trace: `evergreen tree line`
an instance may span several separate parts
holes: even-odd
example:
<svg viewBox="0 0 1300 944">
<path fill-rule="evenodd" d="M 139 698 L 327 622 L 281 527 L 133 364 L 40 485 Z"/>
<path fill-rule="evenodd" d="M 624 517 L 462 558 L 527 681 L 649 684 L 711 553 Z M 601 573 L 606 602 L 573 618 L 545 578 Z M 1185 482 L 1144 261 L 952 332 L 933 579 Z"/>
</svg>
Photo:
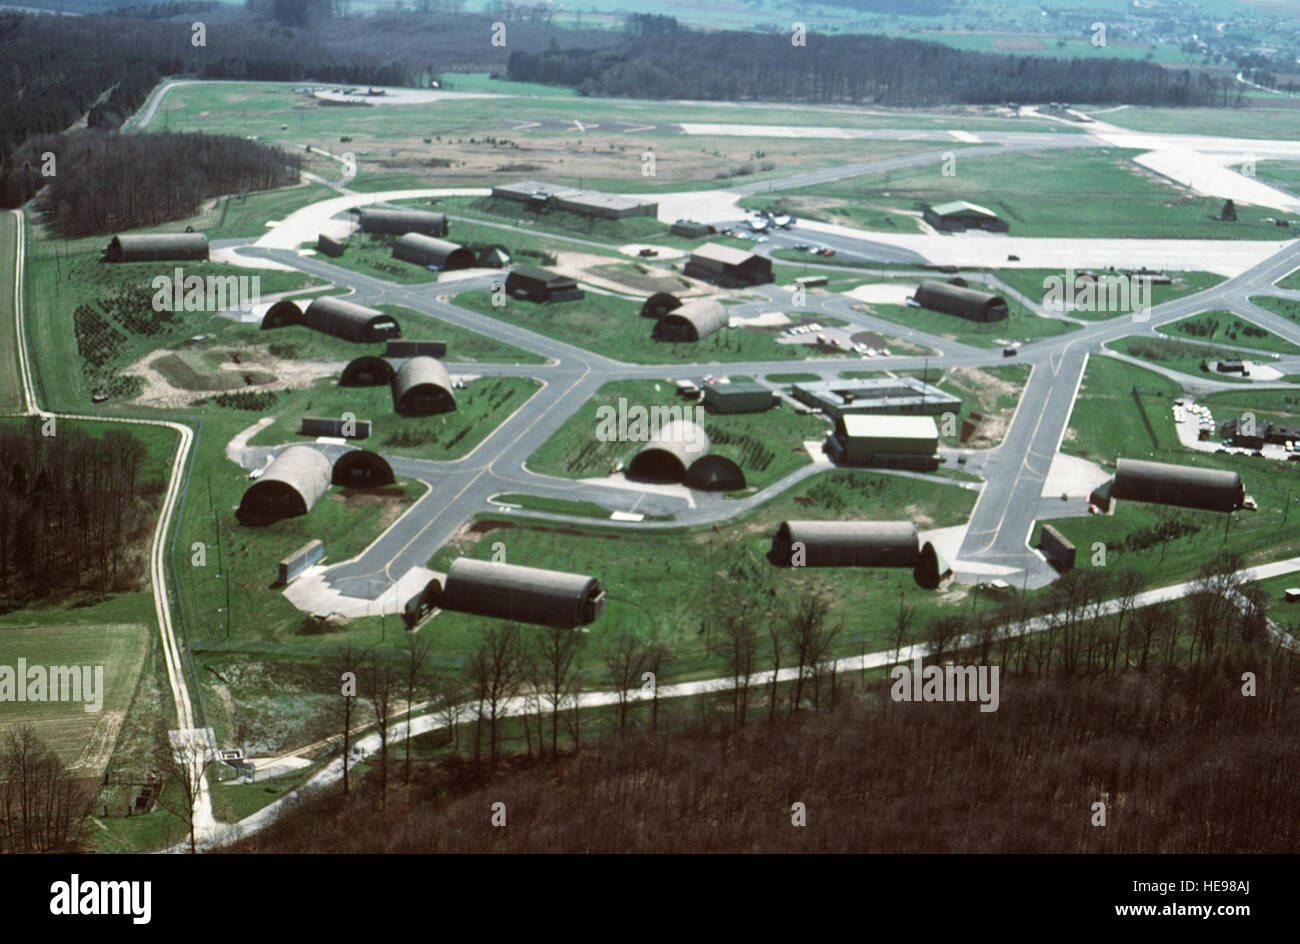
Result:
<svg viewBox="0 0 1300 944">
<path fill-rule="evenodd" d="M 34 419 L 24 427 L 0 427 L 0 602 L 42 599 L 72 591 L 100 592 L 134 586 L 142 576 L 132 564 L 140 549 L 131 545 L 148 533 L 150 509 L 161 483 L 141 483 L 141 472 L 146 450 L 140 441 L 127 433 L 111 432 L 98 438 L 56 426 L 52 436 L 41 435 L 45 420 Z"/>
<path fill-rule="evenodd" d="M 301 174 L 302 157 L 299 153 L 240 138 L 199 133 L 160 133 L 145 135 L 122 135 L 115 132 L 85 131 L 67 135 L 45 135 L 30 139 L 14 156 L 15 171 L 31 188 L 46 184 L 35 205 L 60 237 L 74 238 L 133 229 L 191 216 L 198 212 L 204 200 L 223 194 L 267 189 L 296 183 Z M 56 155 L 57 175 L 41 178 L 41 154 L 47 151 Z"/>
<path fill-rule="evenodd" d="M 659 26 L 609 49 L 557 48 L 512 52 L 507 70 L 510 79 L 571 86 L 584 95 L 711 100 L 745 100 L 871 103 L 912 107 L 946 104 L 1066 101 L 1074 103 L 1122 102 L 1142 105 L 1187 106 L 1212 104 L 1216 87 L 1209 75 L 1193 70 L 1166 70 L 1152 63 L 1116 58 L 1063 59 L 966 51 L 931 42 L 878 36 L 807 34 L 805 46 L 794 46 L 791 34 L 726 31 L 667 30 Z"/>
</svg>

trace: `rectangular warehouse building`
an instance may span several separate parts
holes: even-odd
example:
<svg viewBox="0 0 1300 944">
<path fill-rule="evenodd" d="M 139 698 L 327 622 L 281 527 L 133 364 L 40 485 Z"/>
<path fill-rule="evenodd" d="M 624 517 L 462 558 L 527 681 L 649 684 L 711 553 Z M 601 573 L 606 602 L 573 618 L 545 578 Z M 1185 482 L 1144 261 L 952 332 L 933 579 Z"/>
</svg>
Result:
<svg viewBox="0 0 1300 944">
<path fill-rule="evenodd" d="M 366 420 L 325 417 L 302 417 L 300 433 L 304 435 L 348 438 L 353 439 L 367 439 L 371 434 L 371 420 Z"/>
<path fill-rule="evenodd" d="M 585 294 L 573 278 L 557 274 L 545 269 L 534 267 L 519 267 L 512 270 L 507 277 L 505 284 L 506 293 L 514 297 L 522 297 L 537 303 L 576 300 L 582 299 Z"/>
<path fill-rule="evenodd" d="M 962 232 L 972 229 L 977 229 L 993 232 L 1008 232 L 1009 224 L 987 208 L 965 201 L 953 201 L 928 207 L 923 214 L 924 220 L 936 229 L 953 232 Z"/>
<path fill-rule="evenodd" d="M 658 216 L 658 202 L 641 197 L 617 195 L 598 191 L 536 181 L 520 181 L 515 183 L 493 186 L 492 197 L 523 203 L 533 209 L 557 209 L 591 217 L 618 219 L 635 216 Z"/>
<path fill-rule="evenodd" d="M 714 243 L 707 243 L 693 251 L 684 268 L 684 274 L 724 287 L 740 287 L 774 282 L 770 260 L 747 251 Z"/>
<path fill-rule="evenodd" d="M 797 400 L 822 412 L 836 422 L 845 415 L 862 414 L 903 414 L 938 415 L 949 412 L 959 414 L 962 404 L 961 399 L 921 380 L 910 376 L 901 376 L 797 383 L 792 386 L 792 396 Z"/>
<path fill-rule="evenodd" d="M 688 238 L 701 238 L 709 235 L 714 231 L 712 227 L 705 224 L 689 220 L 680 219 L 670 225 L 670 233 Z"/>
<path fill-rule="evenodd" d="M 763 412 L 771 408 L 775 401 L 774 392 L 761 384 L 750 382 L 707 385 L 704 389 L 703 403 L 712 413 L 731 414 Z"/>
<path fill-rule="evenodd" d="M 836 430 L 832 437 L 832 453 L 838 453 L 843 462 L 909 468 L 925 468 L 937 465 L 935 457 L 938 447 L 938 428 L 931 416 L 867 415 L 845 415 L 836 422 Z"/>
</svg>

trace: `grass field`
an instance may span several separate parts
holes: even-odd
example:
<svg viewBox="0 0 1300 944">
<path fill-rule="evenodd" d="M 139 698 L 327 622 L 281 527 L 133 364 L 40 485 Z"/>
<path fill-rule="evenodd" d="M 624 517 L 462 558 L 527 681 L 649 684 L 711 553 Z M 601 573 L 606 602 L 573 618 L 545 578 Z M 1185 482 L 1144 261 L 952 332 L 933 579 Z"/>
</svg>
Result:
<svg viewBox="0 0 1300 944">
<path fill-rule="evenodd" d="M 13 295 L 15 251 L 17 220 L 13 214 L 6 212 L 0 222 L 0 278 L 0 337 L 0 412 L 21 410 L 24 406 L 17 354 L 16 313 L 13 308 Z"/>
<path fill-rule="evenodd" d="M 1280 161 L 1257 161 L 1255 168 L 1255 176 L 1266 183 L 1277 185 L 1293 193 L 1300 192 L 1300 163 Z"/>
<path fill-rule="evenodd" d="M 1130 336 L 1106 343 L 1112 349 L 1186 374 L 1208 376 L 1229 382 L 1244 383 L 1249 382 L 1239 375 L 1217 373 L 1211 366 L 1202 371 L 1201 364 L 1211 365 L 1220 358 L 1235 356 L 1233 351 L 1161 337 Z"/>
<path fill-rule="evenodd" d="M 1148 302 L 1152 308 L 1171 300 L 1208 289 L 1224 281 L 1224 277 L 1214 273 L 1196 271 L 1168 272 L 1172 280 L 1169 285 L 1154 285 L 1150 286 Z M 1053 277 L 1064 279 L 1066 275 L 1062 270 L 1042 269 L 999 269 L 992 273 L 1002 282 L 1031 299 L 1041 303 L 1048 292 L 1046 279 Z M 1070 317 L 1091 321 L 1107 320 L 1125 314 L 1131 314 L 1136 306 L 1132 304 L 1138 300 L 1135 293 L 1130 292 L 1129 305 L 1109 311 L 1078 309 L 1067 312 Z M 1074 296 L 1068 285 L 1065 288 L 1066 295 Z"/>
<path fill-rule="evenodd" d="M 711 443 L 710 452 L 731 458 L 739 464 L 751 489 L 760 489 L 812 461 L 802 443 L 824 438 L 829 428 L 821 416 L 801 415 L 784 406 L 761 413 L 716 415 L 683 402 L 672 384 L 666 381 L 618 381 L 609 383 L 579 409 L 527 461 L 528 468 L 539 473 L 576 478 L 608 475 L 616 462 L 629 460 L 642 444 L 628 441 L 601 441 L 597 438 L 598 408 L 608 405 L 618 411 L 620 399 L 626 399 L 627 407 L 675 406 L 689 410 L 685 416 L 701 423 Z"/>
<path fill-rule="evenodd" d="M 1294 113 L 1283 112 L 1280 119 L 1278 111 L 1266 108 L 1225 109 L 1221 108 L 1163 108 L 1133 106 L 1095 116 L 1100 120 L 1131 130 L 1162 133 L 1212 134 L 1221 136 L 1289 140 L 1300 140 L 1300 123 L 1294 120 Z M 1082 110 L 1088 115 L 1092 110 L 1084 106 Z"/>
<path fill-rule="evenodd" d="M 1147 574 L 1153 584 L 1169 583 L 1192 578 L 1200 566 L 1222 550 L 1241 553 L 1250 565 L 1282 559 L 1300 554 L 1300 534 L 1290 522 L 1290 514 L 1300 514 L 1300 493 L 1292 463 L 1213 454 L 1175 448 L 1160 457 L 1160 461 L 1198 467 L 1240 472 L 1247 494 L 1257 499 L 1258 511 L 1240 510 L 1229 515 L 1119 500 L 1114 514 L 1056 520 L 1052 522 L 1078 549 L 1091 548 L 1099 541 L 1106 547 L 1105 566 L 1137 569 Z M 1092 567 L 1092 554 L 1079 553 L 1076 567 Z"/>
<path fill-rule="evenodd" d="M 651 340 L 653 320 L 640 317 L 640 303 L 629 299 L 588 292 L 584 299 L 565 302 L 539 303 L 507 297 L 505 306 L 493 306 L 491 292 L 471 291 L 455 295 L 450 301 L 470 310 L 521 326 L 556 339 L 629 363 L 707 363 L 752 360 L 802 360 L 809 350 L 804 346 L 778 344 L 775 338 L 785 327 L 753 328 L 726 328 L 699 342 L 666 343 Z M 825 315 L 815 319 L 811 314 L 798 314 L 791 319 L 796 324 L 816 322 L 829 323 Z"/>
<path fill-rule="evenodd" d="M 264 334 L 257 324 L 242 324 L 209 312 L 155 312 L 150 305 L 155 291 L 149 283 L 159 275 L 172 276 L 177 264 L 165 262 L 110 265 L 99 261 L 100 239 L 81 240 L 64 246 L 55 240 L 34 240 L 28 227 L 25 324 L 41 406 L 57 411 L 78 412 L 88 407 L 92 392 L 108 393 L 113 405 L 140 393 L 141 383 L 126 375 L 125 369 L 152 351 L 193 346 L 192 336 L 205 334 L 203 346 L 226 345 L 245 347 L 287 339 L 288 333 L 311 333 L 297 327 Z M 301 273 L 254 269 L 260 280 L 260 292 L 266 295 L 320 284 Z M 249 270 L 211 263 L 187 263 L 182 266 L 185 275 L 251 275 Z M 315 351 L 340 348 L 317 339 L 310 346 Z"/>
<path fill-rule="evenodd" d="M 974 322 L 957 316 L 915 307 L 876 303 L 855 305 L 867 313 L 908 327 L 944 338 L 982 347 L 999 347 L 1011 340 L 1030 340 L 1040 337 L 1050 337 L 1076 330 L 1078 325 L 1037 315 L 1013 299 L 1007 299 L 1010 316 L 1005 320 L 990 322 Z"/>
<path fill-rule="evenodd" d="M 183 232 L 186 226 L 192 226 L 194 231 L 205 233 L 209 240 L 259 237 L 266 234 L 271 227 L 267 224 L 278 222 L 297 210 L 312 203 L 339 196 L 336 192 L 321 184 L 310 183 L 296 186 L 246 194 L 242 199 L 239 195 L 232 195 L 207 202 L 199 213 L 194 216 L 139 230 L 135 232 Z"/>
<path fill-rule="evenodd" d="M 1300 268 L 1293 271 L 1275 283 L 1278 287 L 1293 290 L 1300 290 Z"/>
<path fill-rule="evenodd" d="M 495 377 L 470 380 L 463 390 L 455 391 L 457 410 L 435 416 L 400 416 L 393 411 L 392 392 L 387 385 L 368 387 L 338 387 L 334 379 L 324 380 L 310 389 L 294 391 L 275 406 L 276 420 L 251 439 L 250 445 L 270 445 L 290 441 L 314 441 L 315 437 L 299 435 L 302 416 L 338 416 L 351 411 L 358 419 L 373 420 L 371 439 L 360 442 L 361 447 L 389 454 L 439 460 L 454 460 L 467 455 L 540 388 L 539 382 L 525 378 Z"/>
<path fill-rule="evenodd" d="M 89 713 L 84 709 L 91 704 L 86 691 L 81 690 L 81 701 L 6 702 L 0 715 L 0 737 L 30 724 L 42 741 L 81 776 L 97 777 L 110 756 L 124 713 L 134 693 L 148 643 L 149 627 L 143 624 L 126 624 L 7 627 L 0 631 L 0 665 L 17 669 L 19 658 L 24 659 L 29 669 L 36 666 L 92 667 L 90 682 L 94 685 L 93 667 L 102 667 L 102 686 L 95 695 L 101 710 Z"/>
<path fill-rule="evenodd" d="M 1181 393 L 1178 384 L 1156 373 L 1109 357 L 1094 355 L 1089 358 L 1087 367 L 1061 448 L 1065 452 L 1108 465 L 1120 456 L 1173 462 L 1170 457 L 1181 450 L 1172 416 L 1172 401 Z"/>
<path fill-rule="evenodd" d="M 1300 324 L 1300 301 L 1285 299 L 1272 296 L 1251 296 L 1249 300 L 1254 303 L 1294 322 Z"/>
<path fill-rule="evenodd" d="M 531 364 L 545 363 L 547 358 L 421 312 L 394 305 L 377 305 L 377 310 L 393 315 L 403 327 L 405 337 L 419 337 L 447 341 L 447 353 L 443 363 L 472 363 L 477 362 Z"/>
<path fill-rule="evenodd" d="M 901 597 L 924 618 L 966 599 L 967 589 L 956 586 L 941 594 L 918 589 L 907 569 L 775 568 L 765 559 L 776 525 L 785 518 L 914 520 L 920 528 L 945 526 L 966 521 L 977 493 L 968 489 L 868 471 L 831 471 L 802 483 L 742 517 L 708 527 L 648 533 L 618 529 L 525 523 L 506 515 L 480 516 L 478 523 L 439 552 L 429 566 L 443 570 L 455 556 L 491 557 L 493 543 L 504 542 L 507 562 L 546 567 L 562 562 L 564 570 L 595 575 L 608 593 L 604 614 L 590 626 L 583 657 L 585 685 L 605 684 L 600 656 L 609 639 L 625 630 L 646 641 L 657 635 L 675 654 L 660 677 L 701 678 L 725 672 L 720 659 L 706 649 L 717 622 L 717 588 L 741 574 L 753 575 L 759 593 L 775 592 L 775 599 L 791 601 L 804 589 L 823 588 L 833 595 L 832 622 L 844 621 L 834 649 L 841 655 L 884 648 Z M 444 611 L 421 630 L 436 633 L 435 659 L 439 666 L 456 666 L 481 639 L 483 619 Z M 759 666 L 770 666 L 766 651 L 759 651 Z"/>
<path fill-rule="evenodd" d="M 392 251 L 397 238 L 395 235 L 363 233 L 358 232 L 349 237 L 347 247 L 342 255 L 324 260 L 332 265 L 385 281 L 404 285 L 430 283 L 439 280 L 437 272 L 418 265 L 393 258 Z M 317 243 L 313 240 L 300 246 L 304 249 L 314 249 Z"/>
<path fill-rule="evenodd" d="M 792 190 L 783 195 L 791 211 L 802 214 L 805 203 L 825 212 L 844 212 L 844 207 L 857 206 L 864 213 L 888 209 L 912 211 L 951 200 L 967 200 L 987 207 L 1009 222 L 1012 236 L 1094 238 L 1204 238 L 1278 240 L 1280 229 L 1261 220 L 1276 213 L 1257 206 L 1239 209 L 1237 222 L 1228 223 L 1212 220 L 1222 209 L 1222 200 L 1195 196 L 1131 162 L 1140 151 L 1111 148 L 964 157 L 957 152 L 954 176 L 944 176 L 931 167 L 913 167 Z M 1062 180 L 1071 181 L 1068 190 L 1061 189 Z"/>
<path fill-rule="evenodd" d="M 1165 334 L 1210 341 L 1215 340 L 1238 347 L 1278 354 L 1300 354 L 1300 347 L 1253 323 L 1230 312 L 1220 311 L 1209 311 L 1160 326 L 1155 330 Z"/>
</svg>

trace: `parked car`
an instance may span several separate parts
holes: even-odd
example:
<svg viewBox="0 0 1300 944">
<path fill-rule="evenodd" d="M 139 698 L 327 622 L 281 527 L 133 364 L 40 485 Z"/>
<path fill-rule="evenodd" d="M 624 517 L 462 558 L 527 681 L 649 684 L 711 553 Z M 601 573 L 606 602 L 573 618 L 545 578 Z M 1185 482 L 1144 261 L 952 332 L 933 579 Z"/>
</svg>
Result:
<svg viewBox="0 0 1300 944">
<path fill-rule="evenodd" d="M 1017 348 L 1013 347 L 1008 347 L 1003 349 L 1003 356 L 1006 357 L 1014 356 L 1018 354 Z"/>
<path fill-rule="evenodd" d="M 1013 254 L 1008 254 L 1007 261 L 1020 261 L 1020 256 Z"/>
</svg>

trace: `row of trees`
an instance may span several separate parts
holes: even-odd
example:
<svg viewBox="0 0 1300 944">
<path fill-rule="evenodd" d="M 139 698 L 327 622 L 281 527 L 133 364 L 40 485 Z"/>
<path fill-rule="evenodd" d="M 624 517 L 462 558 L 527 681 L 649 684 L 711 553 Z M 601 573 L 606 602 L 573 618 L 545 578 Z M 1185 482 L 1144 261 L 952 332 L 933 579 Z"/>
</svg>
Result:
<svg viewBox="0 0 1300 944">
<path fill-rule="evenodd" d="M 9 732 L 0 756 L 0 853 L 67 852 L 75 849 L 88 808 L 90 793 L 85 782 L 71 775 L 58 758 L 37 736 L 29 725 Z"/>
<path fill-rule="evenodd" d="M 1123 102 L 1137 104 L 1175 106 L 1212 104 L 1215 84 L 1207 75 L 1191 70 L 1166 70 L 1154 64 L 1119 58 L 1064 59 L 969 52 L 936 43 L 879 36 L 809 34 L 803 47 L 792 44 L 792 35 L 726 31 L 706 32 L 680 29 L 647 32 L 610 49 L 552 48 L 536 52 L 516 51 L 509 58 L 508 74 L 511 79 L 572 86 L 585 95 L 699 99 L 828 102 L 866 102 L 902 106 L 1018 101 Z"/>
<path fill-rule="evenodd" d="M 104 591 L 134 584 L 139 576 L 129 565 L 133 542 L 147 532 L 153 500 L 161 483 L 153 482 L 148 489 L 141 478 L 146 449 L 138 439 L 126 433 L 110 432 L 98 438 L 56 426 L 54 436 L 42 436 L 43 421 L 33 419 L 26 427 L 0 426 L 0 598 L 39 599 L 70 590 Z"/>
<path fill-rule="evenodd" d="M 40 180 L 41 153 L 54 153 L 58 169 L 36 204 L 59 235 L 70 238 L 109 233 L 181 219 L 199 212 L 203 200 L 226 193 L 266 189 L 296 183 L 301 172 L 302 155 L 241 138 L 197 133 L 161 133 L 139 136 L 89 131 L 63 136 L 42 136 L 31 139 L 14 155 L 17 166 Z"/>
</svg>

